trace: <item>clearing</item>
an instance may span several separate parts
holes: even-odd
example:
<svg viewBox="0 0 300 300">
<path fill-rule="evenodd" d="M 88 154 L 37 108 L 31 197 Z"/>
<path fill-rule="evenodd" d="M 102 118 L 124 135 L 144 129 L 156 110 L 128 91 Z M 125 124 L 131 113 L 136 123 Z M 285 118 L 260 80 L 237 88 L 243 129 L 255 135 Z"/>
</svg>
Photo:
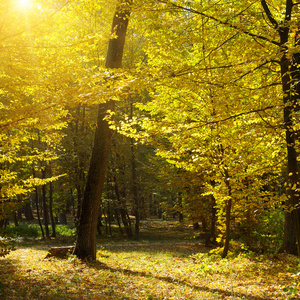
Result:
<svg viewBox="0 0 300 300">
<path fill-rule="evenodd" d="M 299 267 L 300 260 L 296 257 L 284 254 L 268 255 L 257 255 L 253 253 L 231 253 L 227 259 L 222 259 L 216 255 L 207 254 L 210 249 L 204 247 L 202 243 L 194 237 L 194 233 L 192 229 L 177 222 L 157 221 L 143 221 L 140 241 L 126 240 L 119 238 L 100 237 L 99 242 L 98 261 L 93 263 L 79 260 L 72 255 L 67 259 L 45 258 L 47 251 L 51 246 L 60 245 L 72 245 L 74 238 L 66 237 L 50 241 L 34 240 L 27 239 L 19 241 L 16 246 L 16 250 L 0 258 L 0 299 L 116 299 L 239 299 L 300 299 L 298 295 Z"/>
</svg>

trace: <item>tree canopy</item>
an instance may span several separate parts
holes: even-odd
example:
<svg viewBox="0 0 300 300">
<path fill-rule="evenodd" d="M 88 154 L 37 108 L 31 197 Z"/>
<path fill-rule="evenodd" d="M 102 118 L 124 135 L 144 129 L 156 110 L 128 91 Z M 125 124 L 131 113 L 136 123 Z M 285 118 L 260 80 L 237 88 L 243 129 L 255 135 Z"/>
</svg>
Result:
<svg viewBox="0 0 300 300">
<path fill-rule="evenodd" d="M 174 212 L 183 213 L 195 221 L 202 220 L 210 223 L 212 238 L 224 243 L 223 257 L 227 255 L 229 241 L 232 235 L 232 227 L 246 227 L 247 235 L 257 234 L 256 226 L 273 212 L 285 214 L 285 229 L 282 250 L 295 253 L 296 240 L 300 244 L 298 151 L 299 153 L 299 19 L 298 2 L 289 0 L 251 1 L 182 1 L 178 0 L 132 1 L 21 1 L 5 0 L 0 5 L 0 146 L 0 190 L 1 218 L 14 211 L 28 201 L 32 192 L 40 186 L 47 186 L 56 181 L 61 185 L 60 193 L 75 192 L 81 236 L 85 235 L 89 222 L 80 218 L 81 209 L 95 202 L 94 225 L 98 217 L 103 187 L 105 195 L 112 194 L 120 204 L 125 198 L 128 206 L 137 217 L 141 209 L 140 195 L 147 194 L 148 200 L 167 191 L 168 200 L 160 199 L 160 208 L 171 206 Z M 95 159 L 105 152 L 99 181 L 90 169 L 101 170 Z M 109 183 L 104 181 L 105 165 L 109 158 Z M 113 129 L 115 133 L 110 159 L 108 150 Z M 88 194 L 100 181 L 103 186 Z M 92 153 L 92 158 L 88 172 L 88 160 Z M 116 43 L 121 40 L 124 51 Z M 93 129 L 98 135 L 93 141 Z M 150 179 L 146 185 L 145 173 Z M 96 226 L 91 234 L 96 235 Z M 117 197 L 120 190 L 123 197 Z M 104 145 L 106 132 L 108 137 Z"/>
</svg>

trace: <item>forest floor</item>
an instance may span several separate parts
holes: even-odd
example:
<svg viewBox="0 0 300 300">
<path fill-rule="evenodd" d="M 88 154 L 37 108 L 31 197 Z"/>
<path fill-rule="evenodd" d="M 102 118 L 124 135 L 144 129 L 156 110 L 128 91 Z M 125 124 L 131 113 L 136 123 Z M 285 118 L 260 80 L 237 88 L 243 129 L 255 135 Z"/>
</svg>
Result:
<svg viewBox="0 0 300 300">
<path fill-rule="evenodd" d="M 99 239 L 99 249 L 96 262 L 82 261 L 71 255 L 67 259 L 45 258 L 50 247 L 57 245 L 72 245 L 74 238 L 62 237 L 55 240 L 45 241 L 38 239 L 20 239 L 16 245 L 16 249 L 0 259 L 0 299 L 100 299 L 234 299 L 300 299 L 297 291 L 300 278 L 300 258 L 284 254 L 268 255 L 257 255 L 253 253 L 238 253 L 230 254 L 228 258 L 222 259 L 216 255 L 207 254 L 211 249 L 207 248 L 198 240 L 194 238 L 193 230 L 176 222 L 145 221 L 142 224 L 140 241 L 126 240 L 115 237 L 103 237 Z"/>
</svg>

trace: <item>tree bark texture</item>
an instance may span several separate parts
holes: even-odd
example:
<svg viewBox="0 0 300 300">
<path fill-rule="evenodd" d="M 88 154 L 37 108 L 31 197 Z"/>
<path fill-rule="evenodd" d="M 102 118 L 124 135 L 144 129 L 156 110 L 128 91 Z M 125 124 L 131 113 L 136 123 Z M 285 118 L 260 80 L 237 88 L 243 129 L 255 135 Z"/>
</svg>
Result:
<svg viewBox="0 0 300 300">
<path fill-rule="evenodd" d="M 231 231 L 231 227 L 230 225 L 231 221 L 231 217 L 232 197 L 232 192 L 229 174 L 227 169 L 225 168 L 224 172 L 225 176 L 225 183 L 227 187 L 228 193 L 228 200 L 226 200 L 225 209 L 225 220 L 226 226 L 225 237 L 225 241 L 224 248 L 222 254 L 222 258 L 226 258 L 227 254 L 228 254 L 230 238 Z"/>
<path fill-rule="evenodd" d="M 288 175 L 287 180 L 287 192 L 286 192 L 288 199 L 286 202 L 285 225 L 283 243 L 281 250 L 289 253 L 294 254 L 296 246 L 293 241 L 296 241 L 297 245 L 297 252 L 300 256 L 300 223 L 299 208 L 300 198 L 297 191 L 299 187 L 297 159 L 298 154 L 295 147 L 296 137 L 295 126 L 293 120 L 294 113 L 299 101 L 299 80 L 298 76 L 299 70 L 298 64 L 292 61 L 289 56 L 290 56 L 288 45 L 290 34 L 290 30 L 292 15 L 294 4 L 292 0 L 286 0 L 284 20 L 278 22 L 273 16 L 265 0 L 260 0 L 265 13 L 270 23 L 279 34 L 280 41 L 278 44 L 280 48 L 281 57 L 280 61 L 281 77 L 281 81 L 283 93 L 283 98 L 284 108 L 283 113 L 285 133 L 285 138 L 287 150 L 287 171 Z M 300 54 L 294 54 L 295 59 Z M 296 32 L 296 37 L 299 35 Z"/>
<path fill-rule="evenodd" d="M 95 133 L 94 142 L 86 184 L 81 207 L 81 211 L 77 233 L 77 239 L 74 254 L 83 259 L 89 258 L 95 260 L 96 258 L 96 245 L 97 223 L 99 210 L 101 203 L 101 199 L 105 178 L 106 169 L 110 146 L 112 132 L 106 119 L 110 111 L 114 111 L 115 105 L 115 101 L 109 99 L 106 103 L 100 104 L 98 108 L 97 127 Z M 106 64 L 106 68 L 121 68 L 125 40 L 130 13 L 131 0 L 120 0 L 118 4 L 113 18 L 112 27 L 112 32 L 116 37 L 110 39 L 107 53 Z"/>
<path fill-rule="evenodd" d="M 288 199 L 286 204 L 290 212 L 285 212 L 285 218 L 292 218 L 292 220 L 285 220 L 285 226 L 283 248 L 288 253 L 300 255 L 300 230 L 299 205 L 300 199 L 297 190 L 299 187 L 297 182 L 299 177 L 298 173 L 297 156 L 298 155 L 295 147 L 296 137 L 293 120 L 293 115 L 297 104 L 299 100 L 299 95 L 295 87 L 299 86 L 298 80 L 291 71 L 293 71 L 293 65 L 287 54 L 288 54 L 287 44 L 289 37 L 289 28 L 288 22 L 285 27 L 279 27 L 280 42 L 282 55 L 280 63 L 283 92 L 284 94 L 283 100 L 284 104 L 284 123 L 286 135 L 287 155 L 287 171 L 288 175 L 287 182 L 287 193 Z M 287 0 L 286 3 L 286 22 L 290 21 L 293 6 L 292 1 Z M 290 244 L 293 240 L 297 242 L 297 253 L 295 253 L 295 245 Z M 296 66 L 296 70 L 300 67 Z"/>
</svg>

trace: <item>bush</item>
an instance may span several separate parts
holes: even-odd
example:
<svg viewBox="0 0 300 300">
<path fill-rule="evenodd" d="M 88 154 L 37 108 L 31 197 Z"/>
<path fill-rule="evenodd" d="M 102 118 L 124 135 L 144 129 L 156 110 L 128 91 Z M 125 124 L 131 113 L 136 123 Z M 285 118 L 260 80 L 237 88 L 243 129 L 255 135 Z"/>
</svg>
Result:
<svg viewBox="0 0 300 300">
<path fill-rule="evenodd" d="M 254 232 L 256 238 L 259 243 L 261 248 L 271 252 L 275 252 L 279 249 L 282 242 L 283 235 L 284 229 L 284 215 L 283 211 L 279 210 L 272 211 L 268 211 L 265 215 L 259 217 L 259 224 Z"/>
<path fill-rule="evenodd" d="M 64 225 L 57 225 L 56 228 L 56 232 L 57 236 L 74 236 L 76 233 L 76 228 L 74 226 Z"/>
<path fill-rule="evenodd" d="M 1 228 L 0 230 L 0 234 L 9 237 L 20 237 L 18 236 L 25 237 L 37 237 L 41 236 L 41 231 L 39 225 L 37 224 L 20 223 L 19 226 L 11 225 L 6 226 L 5 228 Z"/>
<path fill-rule="evenodd" d="M 32 238 L 41 237 L 42 233 L 39 225 L 38 224 L 26 223 L 19 223 L 19 226 L 11 225 L 9 225 L 5 228 L 1 228 L 0 231 L 0 235 L 13 238 L 17 237 Z M 74 236 L 76 232 L 76 228 L 71 226 L 65 225 L 57 225 L 56 228 L 56 232 L 57 236 Z M 49 226 L 50 231 L 51 230 L 51 226 Z"/>
</svg>

